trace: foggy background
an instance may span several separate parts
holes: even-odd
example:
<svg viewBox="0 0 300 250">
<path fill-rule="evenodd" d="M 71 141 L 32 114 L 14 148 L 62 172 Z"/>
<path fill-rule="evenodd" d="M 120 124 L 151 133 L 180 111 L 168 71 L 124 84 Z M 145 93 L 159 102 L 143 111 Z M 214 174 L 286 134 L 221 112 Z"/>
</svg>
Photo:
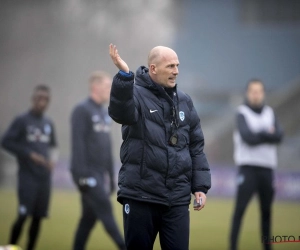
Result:
<svg viewBox="0 0 300 250">
<path fill-rule="evenodd" d="M 29 109 L 32 90 L 39 82 L 51 86 L 52 98 L 47 114 L 55 122 L 60 153 L 60 160 L 54 175 L 54 187 L 67 187 L 71 186 L 68 170 L 70 151 L 70 114 L 75 104 L 87 97 L 88 91 L 87 79 L 93 70 L 107 70 L 112 76 L 118 72 L 107 53 L 110 42 L 116 44 L 120 54 L 134 72 L 139 65 L 145 65 L 149 50 L 158 45 L 169 46 L 177 52 L 180 62 L 178 86 L 192 97 L 200 118 L 206 140 L 206 153 L 211 166 L 213 177 L 212 195 L 233 195 L 235 169 L 232 158 L 232 134 L 234 127 L 235 108 L 243 102 L 246 82 L 253 77 L 262 79 L 267 88 L 267 103 L 273 106 L 285 131 L 285 138 L 279 150 L 278 184 L 281 188 L 278 194 L 288 193 L 287 198 L 300 200 L 300 120 L 299 116 L 300 104 L 300 2 L 295 0 L 243 0 L 239 1 L 231 0 L 154 0 L 98 1 L 94 0 L 30 1 L 15 1 L 1 0 L 0 5 L 0 134 L 1 136 L 15 116 Z M 16 160 L 1 149 L 0 154 L 0 186 L 15 186 Z M 121 140 L 120 125 L 113 124 L 113 140 L 116 168 L 120 167 L 119 150 Z"/>
</svg>

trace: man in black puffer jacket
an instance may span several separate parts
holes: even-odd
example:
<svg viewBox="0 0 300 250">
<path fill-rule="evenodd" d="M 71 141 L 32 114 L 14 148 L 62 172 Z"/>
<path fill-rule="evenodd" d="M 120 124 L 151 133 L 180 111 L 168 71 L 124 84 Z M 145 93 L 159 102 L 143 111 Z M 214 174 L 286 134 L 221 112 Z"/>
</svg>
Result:
<svg viewBox="0 0 300 250">
<path fill-rule="evenodd" d="M 204 207 L 206 200 L 206 194 L 211 185 L 211 176 L 208 162 L 203 151 L 204 145 L 204 139 L 200 124 L 200 121 L 189 96 L 177 89 L 176 81 L 179 63 L 177 55 L 172 49 L 161 46 L 155 47 L 150 51 L 148 59 L 148 68 L 143 66 L 138 69 L 135 76 L 129 69 L 128 65 L 121 59 L 115 46 L 110 44 L 110 55 L 114 63 L 120 70 L 114 78 L 111 91 L 109 114 L 115 121 L 123 125 L 122 130 L 123 143 L 121 147 L 121 157 L 122 165 L 119 175 L 119 182 L 118 201 L 123 204 L 125 242 L 128 250 L 135 249 L 152 249 L 158 231 L 162 249 L 173 249 L 187 250 L 189 243 L 189 205 L 192 192 L 195 196 L 196 202 L 195 210 L 200 210 Z"/>
</svg>

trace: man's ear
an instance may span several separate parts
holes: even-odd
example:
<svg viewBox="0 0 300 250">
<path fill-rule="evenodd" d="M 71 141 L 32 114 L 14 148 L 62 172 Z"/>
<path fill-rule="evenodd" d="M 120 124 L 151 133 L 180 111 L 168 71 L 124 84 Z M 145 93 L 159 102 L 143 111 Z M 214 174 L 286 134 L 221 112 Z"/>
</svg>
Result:
<svg viewBox="0 0 300 250">
<path fill-rule="evenodd" d="M 156 65 L 155 64 L 151 64 L 149 68 L 149 71 L 153 74 L 157 74 L 156 69 Z"/>
</svg>

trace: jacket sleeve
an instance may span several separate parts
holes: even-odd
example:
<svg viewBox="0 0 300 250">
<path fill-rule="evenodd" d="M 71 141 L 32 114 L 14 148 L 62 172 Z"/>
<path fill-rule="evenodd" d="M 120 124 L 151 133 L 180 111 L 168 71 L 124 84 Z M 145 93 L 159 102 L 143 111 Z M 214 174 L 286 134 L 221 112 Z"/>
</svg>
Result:
<svg viewBox="0 0 300 250">
<path fill-rule="evenodd" d="M 81 106 L 77 106 L 74 110 L 72 114 L 71 121 L 71 128 L 72 150 L 72 170 L 79 175 L 83 177 L 88 177 L 89 175 L 87 168 L 87 149 L 85 143 L 85 139 L 87 138 L 88 130 L 88 118 L 86 110 Z"/>
<path fill-rule="evenodd" d="M 21 144 L 21 139 L 25 132 L 25 129 L 23 121 L 20 117 L 17 117 L 12 123 L 7 130 L 2 139 L 1 143 L 3 148 L 10 152 L 18 157 L 29 157 L 29 156 L 31 152 L 27 147 Z"/>
<path fill-rule="evenodd" d="M 189 100 L 191 108 L 191 114 L 190 135 L 189 133 L 190 140 L 189 149 L 192 160 L 192 193 L 198 192 L 202 192 L 206 193 L 211 187 L 211 176 L 209 164 L 207 160 L 206 156 L 204 152 L 204 136 L 200 124 L 200 120 L 194 107 L 191 100 Z"/>
<path fill-rule="evenodd" d="M 264 139 L 269 143 L 276 144 L 281 142 L 283 138 L 283 134 L 284 134 L 282 127 L 281 127 L 277 118 L 278 117 L 275 117 L 274 128 L 274 133 L 267 133 L 264 135 Z"/>
<path fill-rule="evenodd" d="M 281 139 L 283 134 L 282 130 L 279 125 L 277 119 L 275 119 L 275 125 L 274 123 L 275 130 L 274 134 L 269 133 L 265 131 L 260 131 L 262 132 L 255 133 L 250 130 L 248 126 L 245 118 L 244 115 L 239 113 L 237 116 L 237 124 L 238 130 L 243 140 L 249 145 L 253 146 L 265 143 L 279 143 Z"/>
<path fill-rule="evenodd" d="M 115 122 L 125 125 L 131 125 L 137 122 L 138 117 L 138 113 L 137 108 L 135 103 L 134 90 L 134 75 L 132 71 L 128 76 L 123 75 L 119 72 L 114 76 L 113 80 L 110 97 L 110 101 L 108 110 L 111 117 Z"/>
</svg>

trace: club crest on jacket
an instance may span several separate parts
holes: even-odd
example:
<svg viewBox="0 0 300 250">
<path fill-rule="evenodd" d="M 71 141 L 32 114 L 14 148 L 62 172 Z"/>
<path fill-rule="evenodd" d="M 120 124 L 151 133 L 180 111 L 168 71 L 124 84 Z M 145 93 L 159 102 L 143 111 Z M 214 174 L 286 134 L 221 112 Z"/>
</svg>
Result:
<svg viewBox="0 0 300 250">
<path fill-rule="evenodd" d="M 182 111 L 179 112 L 179 117 L 181 121 L 184 121 L 185 117 L 185 113 Z"/>
<path fill-rule="evenodd" d="M 129 204 L 125 204 L 124 209 L 125 213 L 128 214 L 129 214 L 130 210 L 130 208 Z"/>
</svg>

